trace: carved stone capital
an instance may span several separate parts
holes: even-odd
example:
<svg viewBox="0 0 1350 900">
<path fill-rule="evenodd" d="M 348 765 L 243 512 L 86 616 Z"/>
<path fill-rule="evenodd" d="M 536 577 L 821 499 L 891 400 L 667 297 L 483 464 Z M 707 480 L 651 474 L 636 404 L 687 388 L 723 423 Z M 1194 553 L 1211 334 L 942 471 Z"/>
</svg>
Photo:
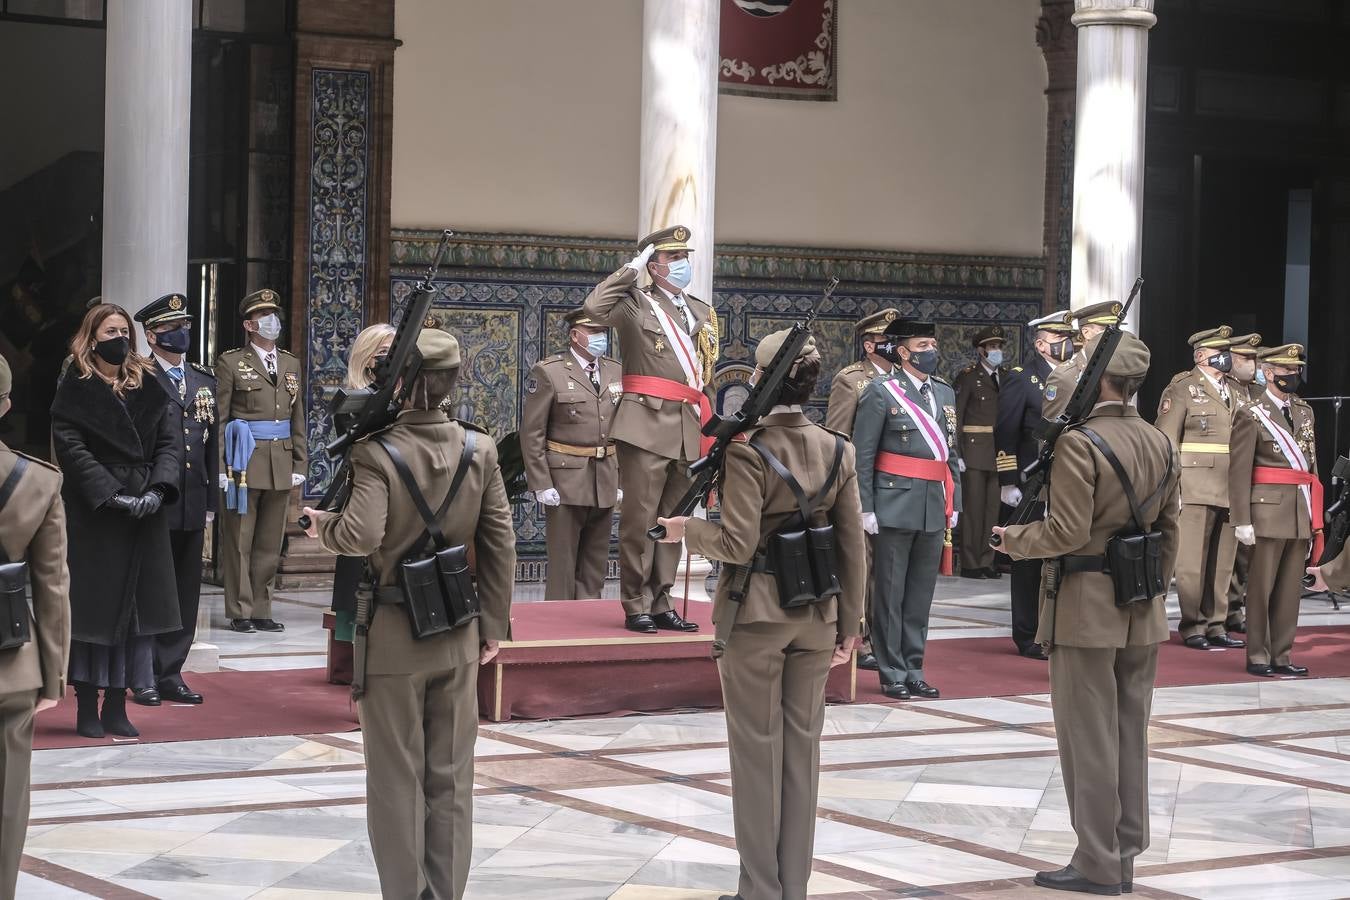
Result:
<svg viewBox="0 0 1350 900">
<path fill-rule="evenodd" d="M 1072 23 L 1079 28 L 1089 25 L 1115 25 L 1141 27 L 1149 30 L 1157 21 L 1154 11 L 1154 0 L 1075 0 L 1075 12 L 1072 17 Z"/>
</svg>

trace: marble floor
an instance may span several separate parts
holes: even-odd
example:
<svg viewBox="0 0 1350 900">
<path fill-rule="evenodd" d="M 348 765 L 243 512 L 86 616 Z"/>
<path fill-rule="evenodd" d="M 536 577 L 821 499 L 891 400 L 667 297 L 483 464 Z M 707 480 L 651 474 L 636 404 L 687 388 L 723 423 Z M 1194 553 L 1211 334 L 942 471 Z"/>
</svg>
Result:
<svg viewBox="0 0 1350 900">
<path fill-rule="evenodd" d="M 33 806 L 19 896 L 25 898 L 350 898 L 379 896 L 366 830 L 361 735 L 355 732 L 44 751 L 35 754 Z M 1073 846 L 1046 695 L 829 708 L 821 751 L 820 801 L 811 896 L 834 898 L 1064 896 L 1032 887 L 1033 872 L 1065 863 Z M 475 788 L 475 846 L 468 898 L 700 900 L 735 890 L 736 876 L 725 727 L 720 711 L 484 725 L 479 734 Z M 1150 774 L 1151 848 L 1137 863 L 1135 895 L 1154 898 L 1350 898 L 1350 679 L 1312 679 L 1161 689 L 1155 695 Z M 202 637 L 219 645 L 222 668 L 271 668 L 321 665 L 321 594 L 289 593 L 275 614 L 289 626 L 283 637 L 224 633 L 218 593 L 210 593 L 204 618 L 215 623 Z M 935 638 L 1007 634 L 1006 583 L 944 581 L 932 631 Z M 1304 624 L 1333 624 L 1346 619 L 1319 599 L 1304 600 Z"/>
</svg>

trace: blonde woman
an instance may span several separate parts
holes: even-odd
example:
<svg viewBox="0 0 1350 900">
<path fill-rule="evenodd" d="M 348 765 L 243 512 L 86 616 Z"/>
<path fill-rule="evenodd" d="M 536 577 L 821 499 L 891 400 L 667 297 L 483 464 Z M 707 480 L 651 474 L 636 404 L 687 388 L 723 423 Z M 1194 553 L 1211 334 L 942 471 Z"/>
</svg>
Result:
<svg viewBox="0 0 1350 900">
<path fill-rule="evenodd" d="M 84 737 L 139 734 L 126 715 L 126 691 L 154 687 L 152 635 L 179 630 L 181 624 L 167 518 L 161 506 L 175 502 L 180 464 L 167 393 L 153 374 L 152 363 L 133 350 L 130 315 L 120 306 L 104 303 L 89 309 L 71 343 L 72 364 L 59 385 L 51 411 L 54 450 L 64 477 L 62 492 L 67 518 L 72 638 L 69 675 L 77 693 L 77 731 Z M 102 711 L 98 709 L 98 690 L 104 690 Z"/>
</svg>

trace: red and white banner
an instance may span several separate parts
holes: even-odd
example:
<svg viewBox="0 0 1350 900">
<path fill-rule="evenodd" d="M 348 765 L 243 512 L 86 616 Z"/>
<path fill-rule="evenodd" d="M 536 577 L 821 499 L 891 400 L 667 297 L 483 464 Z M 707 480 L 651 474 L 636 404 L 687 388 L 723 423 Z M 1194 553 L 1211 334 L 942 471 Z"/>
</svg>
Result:
<svg viewBox="0 0 1350 900">
<path fill-rule="evenodd" d="M 836 76 L 837 0 L 721 0 L 719 90 L 724 93 L 785 99 L 836 100 Z"/>
</svg>

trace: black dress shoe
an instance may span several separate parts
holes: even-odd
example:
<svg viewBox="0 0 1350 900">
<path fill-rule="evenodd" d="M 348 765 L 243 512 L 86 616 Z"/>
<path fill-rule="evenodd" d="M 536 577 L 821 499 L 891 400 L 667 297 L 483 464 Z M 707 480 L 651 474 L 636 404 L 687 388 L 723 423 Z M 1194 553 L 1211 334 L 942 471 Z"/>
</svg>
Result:
<svg viewBox="0 0 1350 900">
<path fill-rule="evenodd" d="M 987 567 L 983 569 L 985 577 L 992 580 L 997 579 L 1001 579 L 1002 575 L 1003 574 L 996 569 L 991 567 Z"/>
<path fill-rule="evenodd" d="M 154 688 L 144 688 L 142 689 L 133 690 L 132 695 L 133 702 L 145 706 L 161 706 L 161 694 Z"/>
<path fill-rule="evenodd" d="M 1211 646 L 1209 641 L 1204 635 L 1193 635 L 1184 639 L 1184 645 L 1189 648 L 1200 650 L 1207 650 Z"/>
<path fill-rule="evenodd" d="M 940 695 L 939 690 L 922 680 L 906 680 L 905 686 L 911 694 L 930 699 L 937 699 Z"/>
<path fill-rule="evenodd" d="M 277 622 L 270 618 L 254 618 L 249 620 L 257 631 L 266 632 L 283 632 L 285 628 L 284 624 Z"/>
<path fill-rule="evenodd" d="M 672 609 L 664 612 L 652 615 L 651 619 L 657 629 L 685 632 L 694 632 L 699 630 L 699 625 L 685 620 Z"/>
<path fill-rule="evenodd" d="M 1019 651 L 1020 655 L 1026 658 L 1043 661 L 1047 661 L 1049 658 L 1041 645 L 1035 644 Z"/>
<path fill-rule="evenodd" d="M 628 630 L 645 634 L 655 634 L 657 631 L 657 627 L 651 616 L 647 614 L 634 614 L 626 617 L 625 626 Z"/>
<path fill-rule="evenodd" d="M 866 653 L 859 656 L 857 665 L 859 669 L 873 671 L 877 671 L 879 667 L 875 654 L 871 653 Z"/>
<path fill-rule="evenodd" d="M 1273 672 L 1278 675 L 1295 676 L 1305 676 L 1309 673 L 1308 667 L 1290 664 L 1273 666 Z"/>
<path fill-rule="evenodd" d="M 977 568 L 973 569 L 963 567 L 960 571 L 960 577 L 971 579 L 985 579 L 986 577 L 985 570 Z"/>
<path fill-rule="evenodd" d="M 909 690 L 905 684 L 899 683 L 883 683 L 881 685 L 883 694 L 887 697 L 892 699 L 903 700 L 911 699 L 911 695 Z"/>
<path fill-rule="evenodd" d="M 1273 667 L 1268 664 L 1258 664 L 1248 663 L 1246 667 L 1247 674 L 1263 677 L 1273 677 L 1274 673 Z"/>
<path fill-rule="evenodd" d="M 1099 884 L 1088 879 L 1071 866 L 1055 871 L 1037 873 L 1034 880 L 1036 885 L 1052 889 L 1088 893 L 1096 895 L 1117 896 L 1122 892 L 1121 884 Z"/>
<path fill-rule="evenodd" d="M 256 631 L 253 622 L 249 619 L 232 619 L 229 626 L 233 631 L 241 633 L 252 633 Z"/>
<path fill-rule="evenodd" d="M 164 701 L 189 704 L 203 704 L 203 696 L 191 690 L 185 685 L 167 685 L 160 689 L 160 695 Z"/>
<path fill-rule="evenodd" d="M 1225 634 L 1207 636 L 1206 639 L 1210 646 L 1232 649 L 1245 647 L 1245 641 L 1234 639 Z"/>
</svg>

